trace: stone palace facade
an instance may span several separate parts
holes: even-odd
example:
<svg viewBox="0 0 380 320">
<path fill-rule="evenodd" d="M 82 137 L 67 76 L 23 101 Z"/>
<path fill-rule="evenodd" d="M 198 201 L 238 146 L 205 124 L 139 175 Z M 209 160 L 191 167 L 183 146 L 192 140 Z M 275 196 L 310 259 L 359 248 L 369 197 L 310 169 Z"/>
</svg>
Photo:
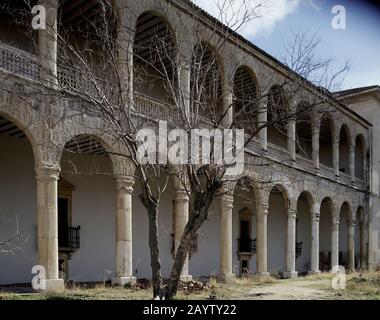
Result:
<svg viewBox="0 0 380 320">
<path fill-rule="evenodd" d="M 46 269 L 46 289 L 61 289 L 64 285 L 63 277 L 78 282 L 112 280 L 116 283 L 125 284 L 151 275 L 148 241 L 148 217 L 140 201 L 129 192 L 140 185 L 131 177 L 128 162 L 115 156 L 121 147 L 112 140 L 103 121 L 95 116 L 79 114 L 69 93 L 64 94 L 60 81 L 74 81 L 70 70 L 62 69 L 57 61 L 57 15 L 59 4 L 54 0 L 39 1 L 46 9 L 48 29 L 36 31 L 37 47 L 6 17 L 0 21 L 0 242 L 13 237 L 16 224 L 18 230 L 14 245 L 0 247 L 0 284 L 31 283 L 33 265 L 43 265 Z M 302 90 L 290 103 L 295 107 L 311 96 L 324 100 L 324 112 L 316 112 L 301 125 L 295 119 L 289 118 L 284 133 L 270 127 L 263 129 L 247 149 L 245 175 L 255 181 L 272 181 L 266 188 L 254 185 L 248 190 L 236 187 L 234 195 L 225 195 L 216 201 L 209 218 L 200 230 L 196 246 L 183 270 L 183 280 L 215 274 L 226 280 L 246 272 L 264 275 L 270 273 L 292 278 L 298 275 L 326 271 L 339 264 L 350 270 L 365 268 L 375 269 L 380 263 L 379 137 L 377 133 L 380 123 L 380 88 L 376 87 L 332 94 L 302 80 Z M 179 44 L 187 44 L 188 28 L 196 18 L 205 25 L 223 26 L 187 0 L 167 0 L 166 10 L 154 0 L 121 0 L 114 3 L 121 27 L 117 29 L 132 47 L 158 25 L 170 26 Z M 281 63 L 238 35 L 227 40 L 218 56 L 222 72 L 223 105 L 229 104 L 234 98 L 234 83 L 243 81 L 263 91 L 268 87 L 268 73 L 271 87 L 294 74 Z M 189 199 L 177 183 L 171 181 L 160 202 L 160 243 L 163 277 L 169 276 L 173 256 L 173 240 L 179 238 L 186 222 Z M 147 118 L 167 120 L 172 114 L 169 102 L 162 97 L 162 87 L 158 84 L 134 93 L 135 108 Z M 79 13 L 87 17 L 97 4 L 95 0 L 68 1 L 63 10 L 62 23 L 78 19 Z M 184 87 L 190 87 L 190 71 L 183 69 L 180 76 Z M 261 121 L 267 121 L 269 115 L 264 112 L 259 115 Z M 270 166 L 254 166 L 266 161 Z M 186 55 L 186 45 L 179 48 Z M 132 58 L 128 69 L 133 70 Z M 82 152 L 76 152 L 79 144 Z"/>
</svg>

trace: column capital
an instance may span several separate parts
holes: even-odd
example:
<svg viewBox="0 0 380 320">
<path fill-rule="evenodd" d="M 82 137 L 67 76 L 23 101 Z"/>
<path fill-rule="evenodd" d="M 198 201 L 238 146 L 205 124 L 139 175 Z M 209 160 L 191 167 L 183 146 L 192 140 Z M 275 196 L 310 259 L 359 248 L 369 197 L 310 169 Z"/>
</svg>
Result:
<svg viewBox="0 0 380 320">
<path fill-rule="evenodd" d="M 297 217 L 297 210 L 292 208 L 291 207 L 288 211 L 288 218 L 292 219 L 296 219 Z"/>
<path fill-rule="evenodd" d="M 259 209 L 257 213 L 259 215 L 268 215 L 269 209 L 269 205 L 267 204 L 259 204 Z"/>
<path fill-rule="evenodd" d="M 233 203 L 234 199 L 233 196 L 226 194 L 224 194 L 219 197 L 219 202 L 221 206 L 225 206 L 231 208 L 233 207 Z"/>
<path fill-rule="evenodd" d="M 183 200 L 184 201 L 189 201 L 189 196 L 187 191 L 183 189 L 176 189 L 174 193 L 175 193 L 174 198 L 175 201 L 179 201 Z"/>
<path fill-rule="evenodd" d="M 355 227 L 357 223 L 356 220 L 357 219 L 348 219 L 348 225 L 352 227 Z"/>
<path fill-rule="evenodd" d="M 132 192 L 135 181 L 134 177 L 128 176 L 117 176 L 115 177 L 116 183 L 116 188 L 125 190 L 129 192 Z"/>
<path fill-rule="evenodd" d="M 315 222 L 319 222 L 320 220 L 320 213 L 319 211 L 317 212 L 313 212 L 311 213 L 312 221 Z"/>
<path fill-rule="evenodd" d="M 36 175 L 36 179 L 39 180 L 57 180 L 59 179 L 59 175 L 61 171 L 60 167 L 58 166 L 36 166 L 35 169 Z"/>
</svg>

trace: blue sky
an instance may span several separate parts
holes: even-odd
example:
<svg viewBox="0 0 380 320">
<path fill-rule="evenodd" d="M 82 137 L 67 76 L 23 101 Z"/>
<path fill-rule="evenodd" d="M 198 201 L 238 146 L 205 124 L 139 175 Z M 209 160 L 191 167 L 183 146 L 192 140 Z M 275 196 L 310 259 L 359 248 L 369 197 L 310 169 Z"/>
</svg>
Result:
<svg viewBox="0 0 380 320">
<path fill-rule="evenodd" d="M 342 85 L 342 89 L 376 84 L 380 85 L 380 9 L 366 1 L 342 0 L 338 1 L 334 0 L 265 0 L 264 6 L 259 9 L 261 17 L 248 24 L 245 29 L 239 32 L 255 44 L 280 60 L 282 60 L 287 42 L 292 39 L 292 33 L 300 31 L 307 31 L 311 34 L 317 34 L 321 41 L 318 51 L 318 55 L 335 59 L 335 64 L 337 68 L 349 60 L 351 67 Z M 334 5 L 343 5 L 346 10 L 346 30 L 334 30 L 331 25 L 334 15 L 331 11 Z M 195 2 L 215 16 L 219 13 L 213 6 L 213 0 L 195 0 Z M 239 2 L 248 1 L 253 5 L 263 0 L 231 0 L 232 4 L 228 11 L 234 13 L 234 7 L 239 9 Z M 228 17 L 221 17 L 222 21 Z"/>
</svg>

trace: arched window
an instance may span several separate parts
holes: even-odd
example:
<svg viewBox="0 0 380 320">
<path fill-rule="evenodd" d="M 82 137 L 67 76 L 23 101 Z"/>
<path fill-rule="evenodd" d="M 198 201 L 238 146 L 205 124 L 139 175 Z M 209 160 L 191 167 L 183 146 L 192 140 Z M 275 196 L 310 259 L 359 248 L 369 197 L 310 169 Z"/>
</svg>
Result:
<svg viewBox="0 0 380 320">
<path fill-rule="evenodd" d="M 175 70 L 177 50 L 176 49 L 176 41 L 174 32 L 169 23 L 163 18 L 151 12 L 145 12 L 138 17 L 136 24 L 136 29 L 134 41 L 134 87 L 135 91 L 149 97 L 165 102 L 170 102 L 170 95 L 167 89 L 167 82 L 175 83 L 176 74 Z"/>
<path fill-rule="evenodd" d="M 346 174 L 349 174 L 349 146 L 350 144 L 349 133 L 348 129 L 346 125 L 343 125 L 340 131 L 339 142 L 339 171 Z"/>
<path fill-rule="evenodd" d="M 193 61 L 191 67 L 191 96 L 193 97 L 194 105 L 192 106 L 193 112 L 202 116 L 216 121 L 220 120 L 220 116 L 222 111 L 222 91 L 221 70 L 217 54 L 209 44 L 205 43 L 201 43 L 195 48 L 194 52 Z"/>
<path fill-rule="evenodd" d="M 287 132 L 286 125 L 287 123 L 286 118 L 288 110 L 288 100 L 284 91 L 280 86 L 276 85 L 270 89 L 268 97 L 268 111 L 267 120 L 269 125 L 267 130 L 268 142 L 276 145 L 281 147 L 285 149 L 287 148 Z"/>
<path fill-rule="evenodd" d="M 332 152 L 332 136 L 333 130 L 332 121 L 326 114 L 322 116 L 322 117 L 320 125 L 319 149 L 320 155 L 319 153 L 320 162 L 321 164 L 329 167 L 333 167 Z"/>
<path fill-rule="evenodd" d="M 355 143 L 355 176 L 356 178 L 364 180 L 365 178 L 365 167 L 364 169 L 365 161 L 364 138 L 360 135 L 359 134 L 356 138 Z"/>
<path fill-rule="evenodd" d="M 234 79 L 234 123 L 236 127 L 243 129 L 251 133 L 256 129 L 257 122 L 258 108 L 257 85 L 253 74 L 251 70 L 247 67 L 244 66 L 237 69 Z"/>
<path fill-rule="evenodd" d="M 297 154 L 308 159 L 312 159 L 312 134 L 311 119 L 309 114 L 305 110 L 307 106 L 306 102 L 300 102 L 297 107 L 296 133 L 296 150 Z"/>
</svg>

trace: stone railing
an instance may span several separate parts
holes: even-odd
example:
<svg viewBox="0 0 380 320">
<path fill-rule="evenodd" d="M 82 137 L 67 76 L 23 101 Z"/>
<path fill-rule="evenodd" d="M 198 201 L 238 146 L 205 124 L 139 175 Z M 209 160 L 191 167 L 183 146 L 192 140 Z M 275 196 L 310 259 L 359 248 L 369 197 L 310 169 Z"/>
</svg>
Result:
<svg viewBox="0 0 380 320">
<path fill-rule="evenodd" d="M 284 148 L 278 146 L 268 142 L 267 146 L 268 150 L 268 156 L 283 163 L 289 164 L 290 163 L 290 159 L 288 150 Z"/>
<path fill-rule="evenodd" d="M 135 109 L 137 113 L 148 117 L 155 120 L 163 120 L 167 121 L 171 123 L 178 123 L 178 115 L 177 111 L 174 107 L 167 103 L 162 102 L 153 98 L 148 97 L 143 95 L 139 93 L 135 93 L 134 99 L 135 101 Z"/>
<path fill-rule="evenodd" d="M 29 79 L 34 80 L 38 80 L 39 75 L 38 58 L 34 55 L 30 53 L 10 46 L 2 43 L 0 43 L 0 69 L 7 72 Z"/>
<path fill-rule="evenodd" d="M 39 76 L 39 70 L 38 57 L 25 51 L 0 43 L 0 70 L 8 72 L 32 80 L 38 80 Z M 160 119 L 168 121 L 170 124 L 181 128 L 181 125 L 176 108 L 167 103 L 136 93 L 134 98 L 135 100 L 135 107 L 136 113 L 156 121 Z M 58 82 L 61 89 L 71 93 L 82 93 L 96 94 L 96 89 L 93 83 L 81 75 L 73 68 L 58 65 Z M 268 151 L 267 156 L 276 161 L 286 164 L 290 164 L 289 152 L 286 148 L 282 148 L 268 142 Z M 296 162 L 296 168 L 314 172 L 314 167 L 312 161 L 301 156 L 297 155 Z M 332 168 L 320 164 L 320 172 L 321 176 L 334 180 L 336 179 L 333 168 Z M 262 150 L 258 141 L 254 140 L 248 144 L 247 148 L 251 151 L 257 154 L 261 154 Z M 340 176 L 340 181 L 349 185 L 353 184 L 350 177 L 341 173 Z M 356 179 L 355 186 L 360 189 L 365 189 L 366 185 L 365 181 L 360 179 Z M 201 119 L 201 127 L 212 128 L 212 124 L 206 119 Z M 100 86 L 102 81 L 99 81 Z"/>
<path fill-rule="evenodd" d="M 315 172 L 314 164 L 312 160 L 304 157 L 300 155 L 296 155 L 296 159 L 297 167 L 311 172 Z"/>
<path fill-rule="evenodd" d="M 347 173 L 340 172 L 339 174 L 339 178 L 342 183 L 348 184 L 352 184 L 352 180 L 350 175 L 346 174 Z"/>
<path fill-rule="evenodd" d="M 336 179 L 334 169 L 330 167 L 328 167 L 322 164 L 320 164 L 320 171 L 321 175 L 327 177 L 327 178 L 335 180 Z"/>
</svg>

